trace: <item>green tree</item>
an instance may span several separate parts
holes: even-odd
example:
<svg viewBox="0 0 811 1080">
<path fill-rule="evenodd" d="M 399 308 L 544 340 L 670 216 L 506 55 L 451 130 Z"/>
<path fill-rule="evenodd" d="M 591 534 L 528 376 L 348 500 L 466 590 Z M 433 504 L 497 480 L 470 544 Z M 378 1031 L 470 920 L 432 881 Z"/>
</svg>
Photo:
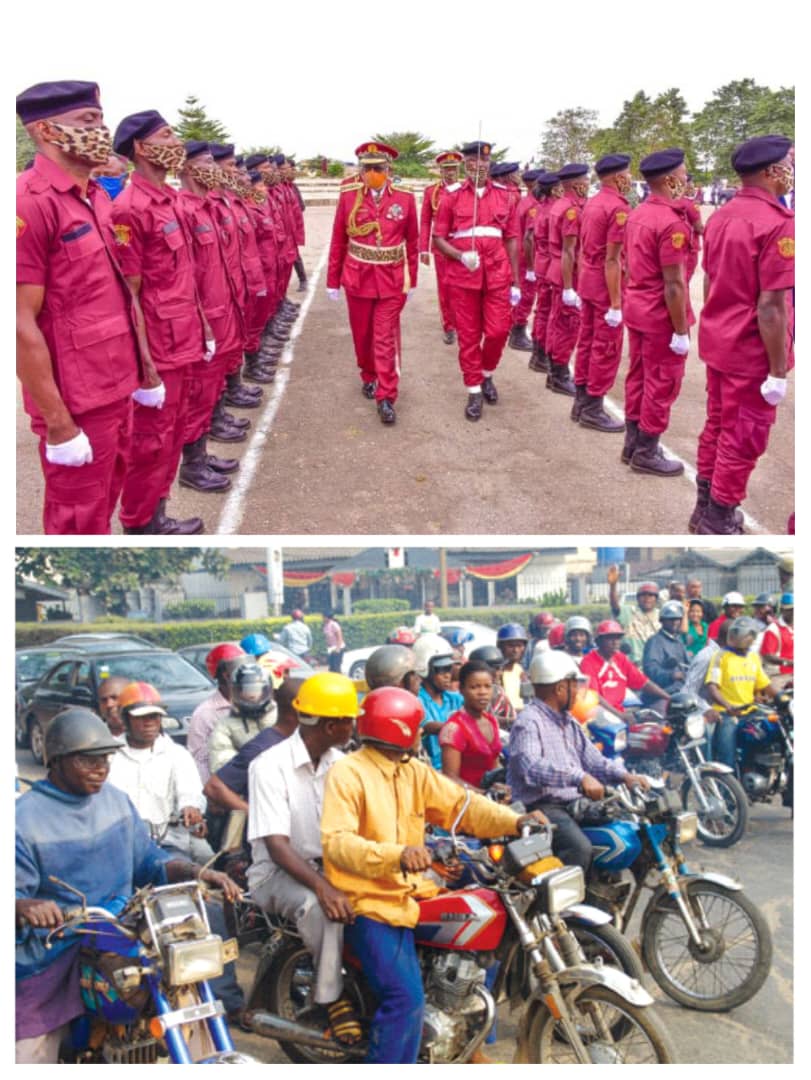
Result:
<svg viewBox="0 0 811 1080">
<path fill-rule="evenodd" d="M 774 133 L 781 133 L 794 137 L 794 88 L 785 88 L 775 91 L 755 83 L 754 79 L 747 78 L 729 83 L 715 91 L 713 96 L 693 118 L 692 131 L 700 166 L 711 176 L 727 176 L 731 171 L 730 157 L 737 145 L 754 135 Z"/>
<path fill-rule="evenodd" d="M 437 152 L 432 140 L 418 132 L 393 132 L 387 134 L 379 133 L 375 134 L 374 139 L 380 142 L 385 143 L 397 149 L 399 156 L 391 168 L 399 175 L 410 177 L 426 177 L 430 175 L 429 165 Z"/>
<path fill-rule="evenodd" d="M 137 587 L 158 582 L 174 582 L 198 560 L 207 571 L 221 577 L 229 564 L 219 550 L 207 548 L 103 548 L 74 548 L 18 548 L 16 554 L 15 578 L 19 584 L 26 575 L 44 583 L 49 582 L 63 588 L 74 588 L 80 593 L 91 594 L 103 604 L 107 613 L 126 615 L 126 593 Z"/>
<path fill-rule="evenodd" d="M 684 148 L 689 158 L 691 143 L 691 133 L 687 118 L 688 110 L 680 91 L 672 87 L 652 100 L 643 90 L 639 90 L 632 99 L 624 101 L 622 109 L 611 127 L 598 130 L 591 141 L 589 149 L 594 160 L 609 153 L 626 153 L 632 155 L 631 168 L 636 169 L 641 159 L 655 150 L 673 146 Z"/>
<path fill-rule="evenodd" d="M 239 150 L 238 153 L 246 158 L 255 154 L 263 154 L 268 156 L 272 156 L 283 152 L 278 145 L 270 146 L 264 146 L 253 146 Z M 290 156 L 294 157 L 294 155 L 285 155 Z"/>
<path fill-rule="evenodd" d="M 580 161 L 588 158 L 592 141 L 597 131 L 597 112 L 583 107 L 563 109 L 545 123 L 539 155 L 548 168 L 561 167 L 565 162 Z"/>
<path fill-rule="evenodd" d="M 16 122 L 16 170 L 18 174 L 24 169 L 26 162 L 32 158 L 36 151 L 35 144 L 26 131 L 18 116 Z"/>
<path fill-rule="evenodd" d="M 175 127 L 176 133 L 184 140 L 200 140 L 221 143 L 229 141 L 229 133 L 222 123 L 209 117 L 206 112 L 206 107 L 200 104 L 198 98 L 190 94 L 185 101 L 184 107 L 178 110 L 179 119 Z"/>
</svg>

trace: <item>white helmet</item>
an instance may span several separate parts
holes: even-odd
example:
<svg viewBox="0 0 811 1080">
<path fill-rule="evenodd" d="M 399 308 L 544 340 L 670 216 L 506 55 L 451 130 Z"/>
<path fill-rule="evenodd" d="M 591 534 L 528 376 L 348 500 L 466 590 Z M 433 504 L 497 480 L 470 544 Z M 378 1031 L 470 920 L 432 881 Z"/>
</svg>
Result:
<svg viewBox="0 0 811 1080">
<path fill-rule="evenodd" d="M 529 672 L 530 680 L 533 685 L 553 685 L 563 680 L 571 678 L 578 678 L 579 670 L 574 658 L 559 650 L 551 650 L 535 654 L 530 665 Z"/>
<path fill-rule="evenodd" d="M 745 599 L 741 593 L 733 591 L 728 593 L 723 597 L 722 606 L 726 607 L 731 605 L 740 606 L 745 606 Z"/>
<path fill-rule="evenodd" d="M 431 661 L 439 657 L 447 657 L 451 662 L 453 658 L 452 647 L 445 638 L 437 634 L 425 633 L 418 639 L 413 648 L 413 652 L 415 660 L 415 669 L 418 675 L 424 678 L 428 675 Z"/>
</svg>

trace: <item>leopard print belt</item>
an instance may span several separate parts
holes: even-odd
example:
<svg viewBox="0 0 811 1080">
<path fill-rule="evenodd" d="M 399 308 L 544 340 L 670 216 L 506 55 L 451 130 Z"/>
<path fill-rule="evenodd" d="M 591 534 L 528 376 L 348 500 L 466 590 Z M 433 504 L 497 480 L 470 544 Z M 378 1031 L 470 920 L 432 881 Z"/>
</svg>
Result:
<svg viewBox="0 0 811 1080">
<path fill-rule="evenodd" d="M 405 259 L 405 243 L 389 247 L 373 247 L 360 244 L 350 239 L 348 246 L 348 253 L 358 261 L 373 264 L 399 264 Z"/>
</svg>

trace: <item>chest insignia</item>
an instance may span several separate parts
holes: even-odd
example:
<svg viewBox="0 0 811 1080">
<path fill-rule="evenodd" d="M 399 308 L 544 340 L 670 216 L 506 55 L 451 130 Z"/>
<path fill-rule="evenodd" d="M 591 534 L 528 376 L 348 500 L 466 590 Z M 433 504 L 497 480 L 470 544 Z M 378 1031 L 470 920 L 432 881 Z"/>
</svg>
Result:
<svg viewBox="0 0 811 1080">
<path fill-rule="evenodd" d="M 404 208 L 399 204 L 393 204 L 388 210 L 385 217 L 390 220 L 401 220 L 404 216 Z"/>
<path fill-rule="evenodd" d="M 123 224 L 114 224 L 113 229 L 116 239 L 117 244 L 124 246 L 128 246 L 131 241 L 131 227 Z"/>
</svg>

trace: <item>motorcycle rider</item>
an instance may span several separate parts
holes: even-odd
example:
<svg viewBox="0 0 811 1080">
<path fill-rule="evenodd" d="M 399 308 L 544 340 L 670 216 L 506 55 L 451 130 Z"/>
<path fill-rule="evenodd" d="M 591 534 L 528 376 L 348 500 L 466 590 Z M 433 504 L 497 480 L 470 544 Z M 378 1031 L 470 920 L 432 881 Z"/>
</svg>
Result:
<svg viewBox="0 0 811 1080">
<path fill-rule="evenodd" d="M 119 912 L 137 887 L 198 879 L 222 890 L 229 900 L 239 899 L 241 892 L 227 875 L 195 865 L 160 849 L 150 838 L 148 828 L 125 793 L 107 781 L 111 758 L 124 742 L 111 734 L 105 723 L 88 708 L 65 709 L 52 720 L 45 735 L 46 779 L 37 782 L 15 802 L 17 820 L 15 848 L 16 876 L 16 1063 L 57 1063 L 60 1042 L 67 1035 L 69 1022 L 85 1012 L 79 988 L 78 938 L 69 936 L 53 939 L 51 949 L 44 949 L 45 933 L 63 923 L 62 909 L 76 907 L 77 897 L 59 882 L 66 882 L 84 893 L 88 904 Z"/>
<path fill-rule="evenodd" d="M 325 672 L 309 677 L 301 685 L 293 704 L 299 719 L 298 729 L 287 739 L 266 751 L 249 768 L 249 836 L 254 860 L 248 870 L 248 880 L 254 900 L 265 909 L 295 920 L 300 936 L 315 960 L 314 1001 L 325 1007 L 333 1035 L 339 1041 L 349 1045 L 360 1040 L 362 1032 L 353 1004 L 343 994 L 342 964 L 343 926 L 354 921 L 353 907 L 344 892 L 330 884 L 323 872 L 320 818 L 327 772 L 344 757 L 340 749 L 349 742 L 359 705 L 353 682 L 341 673 Z"/>
<path fill-rule="evenodd" d="M 121 720 L 118 699 L 121 692 L 130 682 L 129 678 L 121 676 L 112 676 L 101 680 L 98 691 L 98 713 L 107 724 L 111 733 L 115 736 L 123 735 L 124 731 L 123 721 Z"/>
<path fill-rule="evenodd" d="M 646 641 L 643 652 L 642 669 L 646 676 L 665 690 L 665 698 L 682 689 L 690 661 L 690 657 L 681 635 L 681 629 L 685 611 L 684 606 L 680 601 L 670 600 L 663 605 L 659 613 L 660 629 Z M 643 699 L 650 705 L 651 695 L 645 692 Z"/>
<path fill-rule="evenodd" d="M 366 663 L 364 677 L 369 690 L 373 690 L 384 686 L 399 686 L 417 695 L 420 685 L 420 678 L 416 671 L 416 658 L 413 650 L 401 644 L 387 644 L 376 649 L 369 657 Z"/>
<path fill-rule="evenodd" d="M 741 616 L 732 621 L 728 627 L 726 648 L 719 649 L 712 658 L 706 676 L 707 696 L 719 717 L 714 736 L 714 759 L 734 769 L 735 763 L 738 718 L 761 696 L 771 700 L 775 692 L 768 677 L 763 671 L 759 655 L 751 650 L 757 631 L 757 623 L 751 617 Z"/>
<path fill-rule="evenodd" d="M 208 743 L 210 771 L 215 772 L 234 756 L 236 752 L 264 728 L 271 727 L 276 719 L 276 709 L 269 678 L 259 665 L 249 659 L 236 666 L 231 679 L 229 713 L 222 717 L 210 735 Z"/>
<path fill-rule="evenodd" d="M 793 593 L 785 593 L 781 595 L 779 617 L 770 623 L 763 636 L 760 649 L 761 658 L 764 670 L 769 673 L 775 690 L 782 690 L 789 681 L 793 679 L 794 665 Z M 776 669 L 775 674 L 770 673 Z"/>
<path fill-rule="evenodd" d="M 528 670 L 529 665 L 535 653 L 545 651 L 549 648 L 548 637 L 552 628 L 558 621 L 551 612 L 543 611 L 534 616 L 529 625 L 530 640 L 523 658 L 524 667 Z"/>
<path fill-rule="evenodd" d="M 455 662 L 450 644 L 438 634 L 424 633 L 415 644 L 414 651 L 417 674 L 422 678 L 418 696 L 424 710 L 424 717 L 422 725 L 422 737 L 423 747 L 433 767 L 440 771 L 442 762 L 438 733 L 449 716 L 464 705 L 461 693 L 450 689 L 452 670 Z"/>
<path fill-rule="evenodd" d="M 624 719 L 623 704 L 627 689 L 638 690 L 650 697 L 662 700 L 665 705 L 669 700 L 667 693 L 649 679 L 619 648 L 625 633 L 619 623 L 606 619 L 598 625 L 595 635 L 595 648 L 583 658 L 580 667 L 581 674 L 588 675 L 590 687 L 598 693 L 600 705 L 619 718 Z"/>
<path fill-rule="evenodd" d="M 246 656 L 242 647 L 231 643 L 222 643 L 215 646 L 206 656 L 206 666 L 212 678 L 216 680 L 216 689 L 195 708 L 189 723 L 187 738 L 187 748 L 194 758 L 202 783 L 206 782 L 210 776 L 208 739 L 220 720 L 230 713 L 230 696 L 231 680 L 233 673 Z"/>
<path fill-rule="evenodd" d="M 471 651 L 469 661 L 481 660 L 488 664 L 493 674 L 493 690 L 489 710 L 496 718 L 500 725 L 508 728 L 514 721 L 516 712 L 506 695 L 501 684 L 501 674 L 505 661 L 504 655 L 496 645 L 483 645 Z"/>
<path fill-rule="evenodd" d="M 571 616 L 564 625 L 564 649 L 575 661 L 579 668 L 581 661 L 591 647 L 592 637 L 592 626 L 589 620 L 582 616 Z"/>
<path fill-rule="evenodd" d="M 609 600 L 612 613 L 622 626 L 625 632 L 625 643 L 628 647 L 628 656 L 638 667 L 641 663 L 645 642 L 657 632 L 660 626 L 658 611 L 659 589 L 654 582 L 643 582 L 636 589 L 636 607 L 620 602 L 618 589 L 619 569 L 616 564 L 612 564 L 607 571 L 607 580 L 609 584 Z"/>
<path fill-rule="evenodd" d="M 325 873 L 329 881 L 349 898 L 355 921 L 345 927 L 344 936 L 376 998 L 377 1006 L 371 1025 L 366 1063 L 416 1064 L 422 1035 L 424 991 L 413 931 L 419 917 L 418 899 L 437 894 L 439 886 L 422 874 L 431 867 L 432 853 L 425 847 L 424 828 L 426 821 L 447 829 L 453 824 L 468 795 L 460 786 L 413 757 L 417 749 L 424 710 L 418 699 L 400 688 L 384 687 L 371 692 L 363 701 L 356 728 L 363 747 L 334 764 L 327 777 L 322 818 L 322 837 Z M 518 833 L 526 821 L 546 822 L 542 813 L 518 814 L 474 793 L 459 826 L 463 832 L 483 838 Z"/>
<path fill-rule="evenodd" d="M 746 605 L 744 597 L 741 593 L 733 591 L 728 593 L 723 597 L 722 604 L 722 611 L 720 615 L 710 623 L 708 630 L 708 638 L 715 639 L 721 624 L 728 619 L 734 620 L 743 615 Z"/>
<path fill-rule="evenodd" d="M 521 690 L 523 682 L 528 682 L 522 663 L 529 639 L 523 627 L 515 623 L 509 623 L 502 626 L 497 630 L 496 639 L 497 644 L 504 657 L 505 661 L 502 671 L 501 682 L 507 697 L 514 709 L 521 709 L 523 702 Z"/>
<path fill-rule="evenodd" d="M 620 759 L 606 759 L 589 740 L 582 727 L 569 713 L 576 696 L 579 671 L 575 659 L 562 651 L 550 651 L 535 656 L 529 669 L 535 697 L 519 714 L 510 732 L 507 778 L 513 797 L 532 810 L 539 808 L 556 827 L 553 838 L 553 851 L 566 865 L 580 865 L 587 874 L 593 855 L 591 843 L 568 811 L 567 805 L 583 796 L 591 800 L 601 800 L 605 793 L 604 782 L 611 781 L 650 787 L 647 778 L 627 772 Z"/>
</svg>

